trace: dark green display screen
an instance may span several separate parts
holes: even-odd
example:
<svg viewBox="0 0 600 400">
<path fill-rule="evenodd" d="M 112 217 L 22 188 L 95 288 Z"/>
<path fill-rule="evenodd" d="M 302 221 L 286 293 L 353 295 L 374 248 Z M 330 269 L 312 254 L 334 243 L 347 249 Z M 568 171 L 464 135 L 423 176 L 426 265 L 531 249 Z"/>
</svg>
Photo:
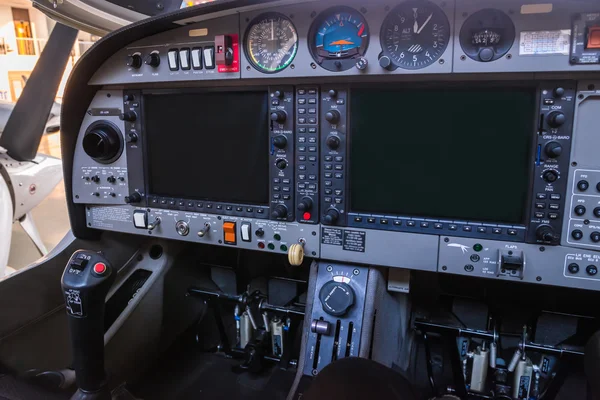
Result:
<svg viewBox="0 0 600 400">
<path fill-rule="evenodd" d="M 530 177 L 531 143 L 535 130 L 535 90 L 521 89 L 499 89 L 407 90 L 403 91 L 353 90 L 351 101 L 350 174 L 351 208 L 353 212 L 361 212 L 520 224 L 524 222 L 525 208 Z"/>
</svg>

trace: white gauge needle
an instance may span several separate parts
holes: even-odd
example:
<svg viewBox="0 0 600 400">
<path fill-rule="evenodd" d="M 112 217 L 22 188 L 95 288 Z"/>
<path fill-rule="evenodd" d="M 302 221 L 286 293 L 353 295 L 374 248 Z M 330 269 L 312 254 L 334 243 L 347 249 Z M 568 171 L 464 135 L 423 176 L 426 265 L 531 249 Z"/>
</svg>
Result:
<svg viewBox="0 0 600 400">
<path fill-rule="evenodd" d="M 417 22 L 418 14 L 418 8 L 413 8 L 414 17 L 415 21 L 414 20 L 414 25 L 413 30 L 414 28 L 414 33 L 418 33 L 418 20 Z"/>
<path fill-rule="evenodd" d="M 419 30 L 415 32 L 418 34 L 422 33 L 421 32 L 424 28 L 429 22 L 432 18 L 433 14 L 431 14 L 426 20 Z"/>
<path fill-rule="evenodd" d="M 274 22 L 272 19 L 271 24 L 271 39 L 273 42 L 274 38 Z"/>
</svg>

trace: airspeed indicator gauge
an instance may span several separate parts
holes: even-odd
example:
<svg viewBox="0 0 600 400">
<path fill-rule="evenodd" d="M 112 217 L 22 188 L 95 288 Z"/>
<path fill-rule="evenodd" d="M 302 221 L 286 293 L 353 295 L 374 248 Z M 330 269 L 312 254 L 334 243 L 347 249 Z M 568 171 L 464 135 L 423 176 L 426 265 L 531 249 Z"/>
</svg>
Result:
<svg viewBox="0 0 600 400">
<path fill-rule="evenodd" d="M 279 13 L 266 13 L 260 15 L 251 22 L 248 27 L 246 32 L 244 46 L 246 56 L 251 65 L 259 71 L 265 73 L 276 73 L 284 69 L 290 65 L 295 57 L 298 49 L 298 35 L 296 29 L 289 18 Z"/>
</svg>

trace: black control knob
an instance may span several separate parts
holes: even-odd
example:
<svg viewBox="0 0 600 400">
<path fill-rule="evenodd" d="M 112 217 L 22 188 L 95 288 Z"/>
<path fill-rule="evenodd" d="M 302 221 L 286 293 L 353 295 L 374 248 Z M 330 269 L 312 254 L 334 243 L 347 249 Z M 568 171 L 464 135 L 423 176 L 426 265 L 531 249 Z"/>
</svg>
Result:
<svg viewBox="0 0 600 400">
<path fill-rule="evenodd" d="M 287 146 L 287 139 L 284 135 L 280 135 L 273 138 L 273 144 L 276 148 L 283 149 Z"/>
<path fill-rule="evenodd" d="M 288 214 L 288 210 L 286 206 L 281 204 L 280 204 L 276 206 L 275 207 L 272 213 L 272 217 L 275 219 L 287 219 Z"/>
<path fill-rule="evenodd" d="M 583 237 L 583 232 L 580 230 L 574 230 L 573 232 L 572 230 L 571 236 L 574 240 L 578 241 L 582 239 Z"/>
<path fill-rule="evenodd" d="M 333 124 L 337 124 L 340 120 L 341 116 L 338 110 L 330 110 L 325 114 L 325 118 L 329 123 Z"/>
<path fill-rule="evenodd" d="M 600 207 L 596 207 L 593 211 L 593 213 L 596 218 L 600 218 Z"/>
<path fill-rule="evenodd" d="M 545 182 L 551 183 L 555 182 L 558 178 L 559 176 L 558 172 L 554 170 L 548 170 L 543 173 L 543 178 Z"/>
<path fill-rule="evenodd" d="M 127 111 L 123 113 L 122 113 L 119 118 L 124 121 L 129 122 L 133 122 L 137 120 L 137 113 L 133 111 Z"/>
<path fill-rule="evenodd" d="M 127 135 L 126 141 L 129 143 L 135 143 L 137 142 L 139 137 L 138 136 L 136 133 L 130 132 Z"/>
<path fill-rule="evenodd" d="M 131 204 L 137 203 L 141 202 L 142 198 L 140 194 L 138 192 L 134 192 L 128 196 L 127 195 L 124 199 L 126 203 Z"/>
<path fill-rule="evenodd" d="M 326 140 L 326 144 L 330 149 L 334 150 L 338 149 L 341 143 L 339 137 L 335 136 L 329 136 Z"/>
<path fill-rule="evenodd" d="M 554 89 L 553 93 L 554 97 L 558 98 L 562 98 L 565 94 L 565 89 L 561 87 L 558 87 Z"/>
<path fill-rule="evenodd" d="M 585 206 L 579 205 L 574 208 L 574 213 L 578 216 L 583 216 L 586 212 L 586 208 L 584 207 Z"/>
<path fill-rule="evenodd" d="M 570 263 L 568 267 L 568 271 L 572 274 L 574 274 L 578 273 L 580 269 L 579 265 L 575 263 Z"/>
<path fill-rule="evenodd" d="M 145 58 L 145 64 L 150 66 L 154 68 L 158 67 L 160 64 L 160 56 L 158 52 L 154 52 L 150 54 Z"/>
<path fill-rule="evenodd" d="M 276 122 L 282 124 L 286 121 L 287 117 L 287 115 L 285 111 L 275 111 L 271 113 L 270 116 L 271 121 Z"/>
<path fill-rule="evenodd" d="M 127 66 L 135 69 L 139 69 L 142 65 L 142 58 L 140 54 L 134 54 L 127 57 Z"/>
<path fill-rule="evenodd" d="M 100 182 L 100 177 L 96 175 L 91 177 L 92 182 L 96 183 L 96 184 Z"/>
<path fill-rule="evenodd" d="M 329 90 L 328 93 L 329 97 L 333 98 L 337 97 L 338 93 L 337 90 L 333 89 Z"/>
<path fill-rule="evenodd" d="M 360 71 L 362 71 L 366 70 L 368 66 L 368 62 L 367 58 L 363 57 L 359 57 L 356 62 L 355 64 L 356 68 Z"/>
<path fill-rule="evenodd" d="M 329 209 L 326 214 L 324 218 L 324 222 L 329 225 L 333 225 L 334 224 L 338 221 L 339 217 L 339 212 L 335 209 Z"/>
<path fill-rule="evenodd" d="M 309 197 L 304 197 L 298 205 L 297 209 L 302 212 L 310 211 L 312 209 L 313 203 L 312 199 Z"/>
<path fill-rule="evenodd" d="M 132 94 L 125 94 L 123 97 L 124 102 L 128 102 L 133 101 L 135 100 L 135 96 Z"/>
<path fill-rule="evenodd" d="M 122 136 L 118 128 L 109 122 L 100 121 L 91 125 L 86 132 L 83 139 L 82 144 L 85 153 L 93 159 L 101 163 L 110 163 L 120 156 L 123 147 Z"/>
<path fill-rule="evenodd" d="M 379 59 L 379 63 L 381 67 L 387 70 L 391 70 L 392 66 L 392 62 L 390 58 L 387 56 L 383 56 Z"/>
<path fill-rule="evenodd" d="M 596 186 L 596 189 L 599 193 L 600 191 L 600 181 Z"/>
<path fill-rule="evenodd" d="M 265 233 L 263 228 L 260 228 L 255 231 L 255 235 L 260 238 L 262 238 L 263 237 Z"/>
<path fill-rule="evenodd" d="M 273 96 L 280 99 L 284 97 L 284 92 L 283 92 L 279 90 L 275 90 L 277 91 L 273 92 Z"/>
<path fill-rule="evenodd" d="M 600 232 L 595 231 L 590 234 L 590 238 L 593 243 L 599 243 L 600 241 Z"/>
<path fill-rule="evenodd" d="M 547 121 L 550 126 L 554 128 L 557 128 L 561 126 L 566 122 L 566 118 L 565 114 L 559 111 L 552 111 L 548 116 Z"/>
<path fill-rule="evenodd" d="M 554 230 L 551 226 L 547 225 L 542 225 L 537 228 L 536 233 L 537 239 L 546 243 L 551 243 L 556 242 L 559 238 L 554 231 Z"/>
<path fill-rule="evenodd" d="M 330 281 L 324 284 L 319 293 L 319 299 L 325 312 L 330 315 L 338 317 L 344 316 L 354 304 L 355 300 L 355 295 L 351 286 L 343 282 Z"/>
<path fill-rule="evenodd" d="M 547 143 L 545 147 L 545 152 L 548 157 L 552 158 L 556 158 L 560 156 L 562 154 L 563 148 L 561 144 L 555 141 L 554 141 Z"/>
<path fill-rule="evenodd" d="M 280 159 L 276 161 L 276 167 L 281 170 L 283 170 L 287 167 L 287 163 L 286 160 Z"/>
<path fill-rule="evenodd" d="M 113 176 L 109 176 L 107 179 L 108 182 L 112 184 L 116 183 L 116 178 Z"/>
<path fill-rule="evenodd" d="M 577 185 L 578 190 L 584 192 L 582 191 L 587 191 L 589 187 L 589 182 L 585 180 L 582 180 L 578 182 Z"/>
</svg>

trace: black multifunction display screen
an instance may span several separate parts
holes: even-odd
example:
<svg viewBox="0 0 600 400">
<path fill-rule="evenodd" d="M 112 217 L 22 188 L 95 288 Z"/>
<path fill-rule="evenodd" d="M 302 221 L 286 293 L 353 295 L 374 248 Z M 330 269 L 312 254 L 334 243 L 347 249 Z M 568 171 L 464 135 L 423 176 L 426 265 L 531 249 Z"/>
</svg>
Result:
<svg viewBox="0 0 600 400">
<path fill-rule="evenodd" d="M 355 212 L 443 218 L 458 220 L 500 222 L 518 224 L 524 222 L 530 171 L 531 142 L 534 135 L 536 94 L 533 89 L 502 89 L 407 90 L 403 91 L 353 90 L 351 102 L 351 209 Z"/>
<path fill-rule="evenodd" d="M 147 161 L 151 194 L 160 196 L 253 204 L 267 204 L 269 192 L 268 128 L 268 94 L 264 92 L 211 92 L 206 93 L 172 94 L 150 94 L 144 96 L 144 125 L 147 150 Z"/>
</svg>

